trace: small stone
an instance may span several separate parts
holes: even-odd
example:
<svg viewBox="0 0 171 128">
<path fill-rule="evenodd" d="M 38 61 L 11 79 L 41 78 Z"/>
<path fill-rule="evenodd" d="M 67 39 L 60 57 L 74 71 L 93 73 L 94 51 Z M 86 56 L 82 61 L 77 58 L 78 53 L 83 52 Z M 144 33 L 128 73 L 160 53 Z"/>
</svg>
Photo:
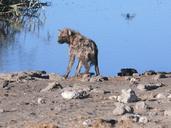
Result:
<svg viewBox="0 0 171 128">
<path fill-rule="evenodd" d="M 119 96 L 112 95 L 114 96 L 109 96 L 110 101 L 111 100 L 115 100 L 116 101 L 118 97 Z"/>
<path fill-rule="evenodd" d="M 171 110 L 165 110 L 164 113 L 165 116 L 171 116 Z"/>
<path fill-rule="evenodd" d="M 90 74 L 83 74 L 81 80 L 83 82 L 91 81 L 90 80 Z"/>
<path fill-rule="evenodd" d="M 115 103 L 116 108 L 113 110 L 113 114 L 116 115 L 122 115 L 126 113 L 131 113 L 132 112 L 132 108 L 128 106 L 123 104 L 124 103 Z"/>
<path fill-rule="evenodd" d="M 84 121 L 83 124 L 84 127 L 91 127 L 93 123 L 94 122 L 90 119 L 88 119 Z"/>
<path fill-rule="evenodd" d="M 137 88 L 142 91 L 149 90 L 153 90 L 158 88 L 162 86 L 162 84 L 158 83 L 156 84 L 138 84 Z"/>
<path fill-rule="evenodd" d="M 169 99 L 171 99 L 171 94 L 170 94 L 166 97 Z"/>
<path fill-rule="evenodd" d="M 0 113 L 2 113 L 6 111 L 4 109 L 0 109 Z"/>
<path fill-rule="evenodd" d="M 56 88 L 58 89 L 58 88 L 62 89 L 63 88 L 60 83 L 54 82 L 53 83 L 49 83 L 47 87 L 41 90 L 40 92 L 46 92 Z"/>
<path fill-rule="evenodd" d="M 90 82 L 103 82 L 108 80 L 108 77 L 98 76 L 94 76 L 90 78 Z"/>
<path fill-rule="evenodd" d="M 156 95 L 156 98 L 159 99 L 166 99 L 166 95 L 162 93 L 160 93 Z"/>
<path fill-rule="evenodd" d="M 148 107 L 146 103 L 142 101 L 138 102 L 135 104 L 135 110 L 139 112 L 145 112 Z"/>
<path fill-rule="evenodd" d="M 147 117 L 143 116 L 140 116 L 139 119 L 140 120 L 137 122 L 142 123 L 144 124 L 148 122 L 148 121 Z"/>
<path fill-rule="evenodd" d="M 69 99 L 67 100 L 72 99 L 77 95 L 76 92 L 76 91 L 63 91 L 65 92 L 61 92 L 63 93 L 61 94 L 64 99 Z"/>
<path fill-rule="evenodd" d="M 130 120 L 134 122 L 138 122 L 140 117 L 140 115 L 136 114 L 126 114 L 122 116 L 121 119 L 122 120 Z"/>
<path fill-rule="evenodd" d="M 42 98 L 38 98 L 38 104 L 46 104 L 46 100 Z"/>
<path fill-rule="evenodd" d="M 157 115 L 159 114 L 156 112 L 149 112 L 148 115 L 152 118 Z"/>
<path fill-rule="evenodd" d="M 138 101 L 138 98 L 135 93 L 132 89 L 128 89 L 128 90 L 123 89 L 122 92 L 122 93 L 119 97 L 118 95 L 117 101 L 124 103 L 127 103 L 134 102 Z"/>
<path fill-rule="evenodd" d="M 126 112 L 124 106 L 124 104 L 119 103 L 121 104 L 116 104 L 116 108 L 113 110 L 113 114 L 116 115 L 122 115 Z"/>
<path fill-rule="evenodd" d="M 161 83 L 156 83 L 158 84 L 146 84 L 145 87 L 146 90 L 152 90 L 156 89 L 163 86 L 162 85 Z"/>
<path fill-rule="evenodd" d="M 85 98 L 89 96 L 89 92 L 88 94 L 87 91 L 83 90 L 79 89 L 81 90 L 67 90 L 61 93 L 61 94 L 63 98 L 68 100 L 73 99 L 81 99 Z"/>
<path fill-rule="evenodd" d="M 130 83 L 133 84 L 138 84 L 140 80 L 139 78 L 134 78 L 134 77 L 130 79 Z"/>
</svg>

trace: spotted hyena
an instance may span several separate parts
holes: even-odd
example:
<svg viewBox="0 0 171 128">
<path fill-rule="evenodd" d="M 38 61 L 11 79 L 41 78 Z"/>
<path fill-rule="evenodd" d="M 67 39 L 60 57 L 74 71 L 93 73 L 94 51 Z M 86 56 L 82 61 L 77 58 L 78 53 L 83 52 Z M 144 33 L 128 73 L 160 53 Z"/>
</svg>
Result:
<svg viewBox="0 0 171 128">
<path fill-rule="evenodd" d="M 58 41 L 61 44 L 67 43 L 69 46 L 69 62 L 66 73 L 65 73 L 64 77 L 67 78 L 70 72 L 76 57 L 78 58 L 78 64 L 76 68 L 76 72 L 75 75 L 78 76 L 80 72 L 82 65 L 84 65 L 85 69 L 85 73 L 89 73 L 90 67 L 92 65 L 96 66 L 95 67 L 95 69 L 96 75 L 100 75 L 98 64 L 98 50 L 96 45 L 94 41 L 86 37 L 81 34 L 80 33 L 68 28 L 66 28 L 62 30 L 59 30 Z"/>
</svg>

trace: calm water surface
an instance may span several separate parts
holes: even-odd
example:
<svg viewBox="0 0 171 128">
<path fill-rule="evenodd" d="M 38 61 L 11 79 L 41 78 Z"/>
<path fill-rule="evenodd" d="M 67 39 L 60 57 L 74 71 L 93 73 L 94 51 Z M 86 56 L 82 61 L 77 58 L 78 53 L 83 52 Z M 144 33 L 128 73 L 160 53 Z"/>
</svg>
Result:
<svg viewBox="0 0 171 128">
<path fill-rule="evenodd" d="M 101 74 L 106 75 L 115 75 L 122 67 L 131 67 L 135 68 L 140 72 L 151 69 L 159 71 L 171 71 L 171 0 L 133 0 L 129 1 L 121 0 L 117 1 L 111 0 L 85 0 L 87 1 L 79 0 L 59 0 L 57 1 L 52 1 L 52 6 L 46 7 L 43 11 L 44 15 L 39 18 L 41 19 L 40 26 L 29 28 L 30 21 L 27 21 L 24 28 L 19 31 L 12 38 L 11 36 L 5 41 L 1 41 L 0 48 L 0 72 L 26 71 L 27 70 L 43 70 L 64 74 L 68 63 L 68 49 L 67 45 L 61 45 L 57 43 L 57 30 L 66 27 L 74 29 L 81 32 L 83 34 L 92 39 L 97 43 L 99 50 L 99 63 Z M 72 70 L 75 70 L 75 64 Z"/>
</svg>

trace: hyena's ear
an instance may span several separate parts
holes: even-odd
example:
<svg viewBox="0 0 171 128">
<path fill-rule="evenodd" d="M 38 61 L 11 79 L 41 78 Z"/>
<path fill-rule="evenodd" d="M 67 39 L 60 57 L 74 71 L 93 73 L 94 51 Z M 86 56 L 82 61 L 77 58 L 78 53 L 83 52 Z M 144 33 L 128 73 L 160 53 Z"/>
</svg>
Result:
<svg viewBox="0 0 171 128">
<path fill-rule="evenodd" d="M 68 30 L 68 35 L 71 36 L 72 35 L 72 31 L 70 30 Z"/>
</svg>

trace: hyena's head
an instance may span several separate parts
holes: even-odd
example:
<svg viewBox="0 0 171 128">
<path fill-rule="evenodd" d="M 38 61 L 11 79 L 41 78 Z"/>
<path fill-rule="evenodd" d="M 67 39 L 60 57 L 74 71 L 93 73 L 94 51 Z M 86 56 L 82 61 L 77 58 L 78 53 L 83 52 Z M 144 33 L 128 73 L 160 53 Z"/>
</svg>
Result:
<svg viewBox="0 0 171 128">
<path fill-rule="evenodd" d="M 71 29 L 66 28 L 62 30 L 59 30 L 58 41 L 60 44 L 66 43 L 70 43 L 69 40 L 70 42 L 70 37 L 71 37 L 73 32 L 72 31 Z"/>
</svg>

